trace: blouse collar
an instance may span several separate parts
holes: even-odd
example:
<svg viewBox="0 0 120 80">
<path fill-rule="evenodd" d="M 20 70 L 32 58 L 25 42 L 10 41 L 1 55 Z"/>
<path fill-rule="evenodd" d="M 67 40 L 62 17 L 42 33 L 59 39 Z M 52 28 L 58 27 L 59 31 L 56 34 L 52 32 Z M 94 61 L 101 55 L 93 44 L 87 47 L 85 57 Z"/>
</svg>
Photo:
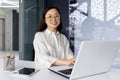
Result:
<svg viewBox="0 0 120 80">
<path fill-rule="evenodd" d="M 55 33 L 51 31 L 47 28 L 45 31 L 48 35 L 54 34 L 57 35 L 59 34 L 59 31 L 56 32 L 58 33 Z"/>
</svg>

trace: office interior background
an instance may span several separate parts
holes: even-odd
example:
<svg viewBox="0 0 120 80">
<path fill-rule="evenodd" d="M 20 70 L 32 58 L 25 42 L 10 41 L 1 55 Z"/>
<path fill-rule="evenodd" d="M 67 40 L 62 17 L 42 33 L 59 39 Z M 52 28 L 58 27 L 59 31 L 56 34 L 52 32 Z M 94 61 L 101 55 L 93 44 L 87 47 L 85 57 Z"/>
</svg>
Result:
<svg viewBox="0 0 120 80">
<path fill-rule="evenodd" d="M 64 25 L 62 32 L 66 35 L 69 40 L 71 45 L 70 46 L 76 57 L 81 41 L 88 40 L 120 40 L 120 0 L 64 0 L 60 1 L 56 0 L 0 0 L 0 54 L 5 53 L 18 53 L 19 59 L 26 60 L 34 60 L 33 37 L 34 38 L 35 33 L 38 31 L 40 18 L 43 11 L 45 9 L 50 6 L 55 6 L 59 8 L 61 12 L 63 27 Z M 113 67 L 120 68 L 120 51 L 119 51 L 114 61 L 113 66 Z"/>
</svg>

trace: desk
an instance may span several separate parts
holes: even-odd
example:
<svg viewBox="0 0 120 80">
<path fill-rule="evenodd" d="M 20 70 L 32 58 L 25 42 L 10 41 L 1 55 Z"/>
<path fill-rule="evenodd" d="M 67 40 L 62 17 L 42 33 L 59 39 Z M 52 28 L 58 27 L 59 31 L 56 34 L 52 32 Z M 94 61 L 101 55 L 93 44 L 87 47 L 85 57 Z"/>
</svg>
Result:
<svg viewBox="0 0 120 80">
<path fill-rule="evenodd" d="M 3 68 L 3 62 L 1 59 L 0 62 L 2 65 L 0 67 L 0 80 L 69 80 L 59 75 L 52 72 L 47 69 L 43 69 L 38 72 L 32 76 L 28 78 L 22 77 L 16 77 L 12 76 L 13 71 L 4 71 Z M 112 69 L 110 72 L 98 75 L 85 78 L 79 79 L 80 80 L 120 80 L 120 69 Z M 31 61 L 27 61 L 19 60 L 17 61 L 16 62 L 16 69 L 18 69 L 24 67 L 35 67 L 33 62 Z"/>
</svg>

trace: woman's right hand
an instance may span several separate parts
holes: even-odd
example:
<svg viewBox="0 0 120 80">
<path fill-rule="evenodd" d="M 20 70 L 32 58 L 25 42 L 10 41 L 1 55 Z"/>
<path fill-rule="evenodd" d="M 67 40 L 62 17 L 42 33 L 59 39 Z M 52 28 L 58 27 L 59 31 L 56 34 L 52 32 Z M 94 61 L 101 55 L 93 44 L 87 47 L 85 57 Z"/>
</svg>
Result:
<svg viewBox="0 0 120 80">
<path fill-rule="evenodd" d="M 60 59 L 56 60 L 53 64 L 54 66 L 61 65 L 73 65 L 75 62 L 75 58 L 70 58 L 72 59 Z"/>
</svg>

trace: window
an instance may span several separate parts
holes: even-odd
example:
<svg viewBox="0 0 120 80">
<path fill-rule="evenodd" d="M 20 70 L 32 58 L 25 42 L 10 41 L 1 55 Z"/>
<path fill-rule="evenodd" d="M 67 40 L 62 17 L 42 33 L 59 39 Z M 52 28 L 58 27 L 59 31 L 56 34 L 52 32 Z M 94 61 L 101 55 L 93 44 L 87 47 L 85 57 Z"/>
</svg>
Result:
<svg viewBox="0 0 120 80">
<path fill-rule="evenodd" d="M 69 33 L 70 37 L 74 37 L 74 46 L 75 56 L 76 54 L 81 41 L 84 40 L 120 40 L 120 0 L 78 0 L 74 3 L 70 3 L 70 8 L 69 23 L 70 29 Z M 119 67 L 120 69 L 120 50 L 119 53 L 118 53 L 114 63 L 113 62 L 113 67 Z M 73 41 L 72 39 L 71 41 Z"/>
</svg>

